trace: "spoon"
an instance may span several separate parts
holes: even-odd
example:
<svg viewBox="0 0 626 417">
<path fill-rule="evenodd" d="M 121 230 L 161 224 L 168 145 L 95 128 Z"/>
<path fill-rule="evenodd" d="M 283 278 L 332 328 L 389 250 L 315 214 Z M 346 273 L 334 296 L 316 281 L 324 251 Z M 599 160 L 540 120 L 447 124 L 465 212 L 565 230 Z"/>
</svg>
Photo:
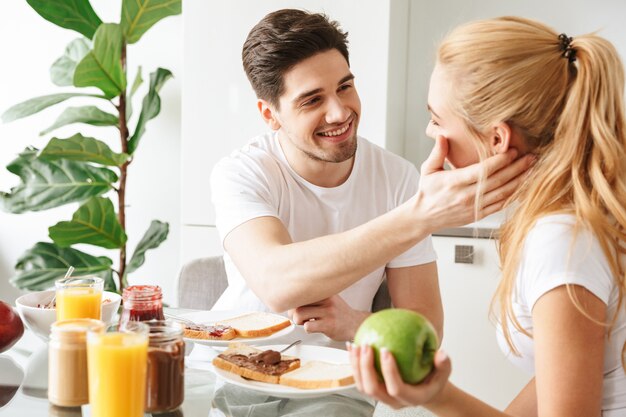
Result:
<svg viewBox="0 0 626 417">
<path fill-rule="evenodd" d="M 52 308 L 56 299 L 56 290 L 52 298 L 44 307 L 45 308 Z M 70 277 L 74 270 L 74 266 L 70 266 L 64 277 L 64 279 L 66 279 Z"/>
<path fill-rule="evenodd" d="M 198 324 L 193 321 L 179 316 L 178 316 L 166 313 L 164 313 L 164 316 L 171 319 L 182 323 L 185 324 L 194 326 Z"/>
<path fill-rule="evenodd" d="M 301 343 L 303 341 L 301 340 L 296 340 L 278 352 L 281 353 L 282 353 L 295 346 Z"/>
</svg>

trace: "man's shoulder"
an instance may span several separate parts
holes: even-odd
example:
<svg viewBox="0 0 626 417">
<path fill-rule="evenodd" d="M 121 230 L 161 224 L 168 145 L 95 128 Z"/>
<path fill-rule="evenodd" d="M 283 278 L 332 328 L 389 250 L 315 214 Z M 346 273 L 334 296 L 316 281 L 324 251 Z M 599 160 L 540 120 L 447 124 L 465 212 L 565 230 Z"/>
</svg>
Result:
<svg viewBox="0 0 626 417">
<path fill-rule="evenodd" d="M 244 161 L 253 160 L 257 160 L 276 159 L 276 148 L 278 145 L 275 135 L 271 132 L 267 132 L 267 133 L 259 135 L 251 139 L 243 146 L 232 151 L 231 154 L 223 159 L 244 160 Z"/>
<path fill-rule="evenodd" d="M 274 169 L 278 169 L 281 162 L 276 151 L 276 147 L 279 146 L 273 134 L 270 132 L 257 136 L 253 138 L 243 146 L 233 151 L 229 155 L 222 158 L 218 161 L 213 170 L 215 172 L 227 171 L 245 172 L 250 170 L 254 171 L 259 170 L 272 172 L 270 171 Z"/>
<path fill-rule="evenodd" d="M 371 168 L 382 167 L 386 171 L 390 170 L 405 174 L 410 172 L 412 176 L 416 172 L 416 168 L 411 162 L 400 156 L 362 137 L 359 137 L 359 145 L 362 151 L 362 157 L 365 164 Z"/>
</svg>

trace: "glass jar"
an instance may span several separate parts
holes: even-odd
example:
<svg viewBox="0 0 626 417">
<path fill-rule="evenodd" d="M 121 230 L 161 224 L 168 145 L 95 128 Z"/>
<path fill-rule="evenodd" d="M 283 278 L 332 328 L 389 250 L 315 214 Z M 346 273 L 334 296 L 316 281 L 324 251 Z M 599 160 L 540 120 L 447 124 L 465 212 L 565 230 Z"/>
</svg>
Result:
<svg viewBox="0 0 626 417">
<path fill-rule="evenodd" d="M 72 319 L 54 322 L 51 326 L 51 330 L 49 346 L 48 399 L 54 405 L 66 407 L 75 407 L 89 403 L 88 390 L 87 355 L 86 335 L 88 331 L 99 332 L 104 331 L 104 324 L 101 320 L 89 319 Z"/>
<path fill-rule="evenodd" d="M 185 345 L 183 339 L 183 326 L 179 323 L 169 320 L 154 320 L 145 322 L 149 327 L 148 363 L 147 370 L 146 393 L 145 412 L 162 412 L 171 411 L 179 407 L 184 399 L 184 357 Z"/>
<path fill-rule="evenodd" d="M 162 292 L 160 286 L 148 285 L 136 285 L 127 287 L 123 291 L 123 295 L 122 304 L 123 308 L 120 320 L 120 326 L 123 326 L 130 321 L 164 320 L 162 297 Z"/>
</svg>

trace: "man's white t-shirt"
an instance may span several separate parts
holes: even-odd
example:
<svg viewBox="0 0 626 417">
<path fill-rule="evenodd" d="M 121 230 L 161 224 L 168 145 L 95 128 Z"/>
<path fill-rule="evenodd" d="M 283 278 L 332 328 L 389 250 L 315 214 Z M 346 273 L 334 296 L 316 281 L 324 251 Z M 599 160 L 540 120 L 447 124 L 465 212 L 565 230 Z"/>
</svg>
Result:
<svg viewBox="0 0 626 417">
<path fill-rule="evenodd" d="M 516 290 L 513 296 L 513 312 L 523 328 L 532 334 L 533 330 L 532 313 L 533 306 L 540 297 L 554 288 L 567 284 L 575 284 L 584 287 L 607 305 L 607 318 L 612 319 L 618 306 L 618 289 L 607 259 L 596 237 L 590 231 L 582 229 L 574 238 L 573 230 L 575 219 L 572 215 L 561 214 L 547 216 L 539 220 L 526 237 L 516 283 Z M 626 308 L 622 305 L 609 338 L 608 332 L 605 341 L 603 397 L 603 416 L 608 417 L 626 416 L 626 375 L 622 366 L 621 353 L 626 341 Z M 512 341 L 522 357 L 512 354 L 503 336 L 501 329 L 498 329 L 498 340 L 501 347 L 511 361 L 530 373 L 535 374 L 534 340 L 509 325 Z"/>
<path fill-rule="evenodd" d="M 211 175 L 212 198 L 216 211 L 216 224 L 222 243 L 230 231 L 247 221 L 258 217 L 269 216 L 278 218 L 286 228 L 294 242 L 303 241 L 352 229 L 393 209 L 411 198 L 418 190 L 419 173 L 411 163 L 359 137 L 353 168 L 349 177 L 343 184 L 332 188 L 319 187 L 303 179 L 291 168 L 284 155 L 275 132 L 271 132 L 255 138 L 245 146 L 217 163 Z M 228 278 L 228 287 L 213 307 L 214 310 L 238 309 L 268 311 L 267 306 L 251 291 L 230 257 L 225 253 L 224 260 Z M 341 292 L 340 296 L 355 310 L 370 311 L 373 298 L 383 279 L 385 266 L 383 265 Z M 435 261 L 436 257 L 430 236 L 386 264 L 390 268 L 395 268 L 419 265 Z"/>
</svg>

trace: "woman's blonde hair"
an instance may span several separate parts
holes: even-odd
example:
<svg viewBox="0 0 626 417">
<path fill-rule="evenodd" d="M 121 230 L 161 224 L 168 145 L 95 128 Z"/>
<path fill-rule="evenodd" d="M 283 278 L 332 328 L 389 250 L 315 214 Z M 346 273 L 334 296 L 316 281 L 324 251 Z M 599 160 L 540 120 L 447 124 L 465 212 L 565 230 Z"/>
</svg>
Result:
<svg viewBox="0 0 626 417">
<path fill-rule="evenodd" d="M 538 22 L 518 17 L 503 17 L 474 22 L 458 27 L 445 38 L 438 51 L 438 63 L 455 84 L 450 102 L 453 110 L 464 119 L 467 128 L 484 152 L 484 139 L 489 127 L 504 122 L 522 136 L 530 150 L 539 157 L 529 178 L 510 200 L 516 202 L 516 208 L 500 230 L 499 252 L 502 269 L 502 279 L 493 300 L 492 313 L 497 310 L 506 339 L 513 352 L 518 353 L 512 341 L 508 325 L 509 319 L 518 330 L 530 336 L 521 326 L 512 312 L 512 297 L 525 238 L 538 219 L 550 213 L 569 213 L 575 216 L 574 236 L 583 229 L 591 231 L 598 240 L 608 260 L 619 291 L 619 312 L 626 284 L 626 273 L 620 259 L 626 240 L 626 139 L 623 100 L 624 88 L 624 71 L 617 52 L 611 43 L 594 34 L 576 37 L 564 45 L 558 33 Z M 584 315 L 588 316 L 568 286 L 571 300 Z M 606 324 L 611 325 L 617 317 L 617 313 Z M 574 56 L 564 56 L 564 49 Z"/>
</svg>

